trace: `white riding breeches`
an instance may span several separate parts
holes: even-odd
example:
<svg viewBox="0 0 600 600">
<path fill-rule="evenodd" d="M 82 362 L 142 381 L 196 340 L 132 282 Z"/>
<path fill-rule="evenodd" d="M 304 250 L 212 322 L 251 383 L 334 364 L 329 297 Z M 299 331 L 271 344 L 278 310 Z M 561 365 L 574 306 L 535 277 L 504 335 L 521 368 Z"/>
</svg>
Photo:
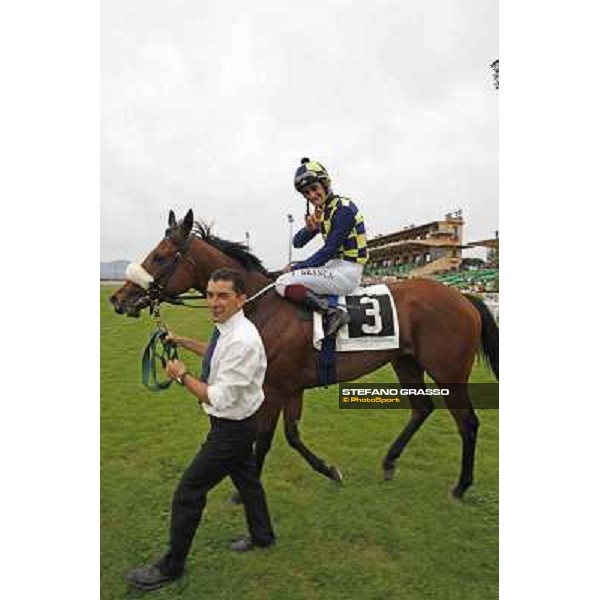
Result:
<svg viewBox="0 0 600 600">
<path fill-rule="evenodd" d="M 351 294 L 360 285 L 363 269 L 363 265 L 339 259 L 332 259 L 321 266 L 299 269 L 283 274 L 277 278 L 275 287 L 278 294 L 284 298 L 285 286 L 297 284 L 305 286 L 317 294 L 324 295 L 328 294 L 337 295 Z"/>
</svg>

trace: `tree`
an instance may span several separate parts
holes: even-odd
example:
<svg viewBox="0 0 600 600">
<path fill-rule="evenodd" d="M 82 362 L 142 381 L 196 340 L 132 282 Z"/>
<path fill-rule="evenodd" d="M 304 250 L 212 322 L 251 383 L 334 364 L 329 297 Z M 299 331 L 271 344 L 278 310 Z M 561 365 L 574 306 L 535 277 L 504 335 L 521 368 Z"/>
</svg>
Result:
<svg viewBox="0 0 600 600">
<path fill-rule="evenodd" d="M 494 72 L 494 84 L 496 89 L 499 89 L 499 59 L 495 59 L 490 65 L 490 66 Z"/>
<path fill-rule="evenodd" d="M 482 268 L 486 262 L 480 258 L 472 258 L 468 257 L 463 259 L 461 265 L 461 269 L 468 269 L 472 267 L 475 268 Z"/>
</svg>

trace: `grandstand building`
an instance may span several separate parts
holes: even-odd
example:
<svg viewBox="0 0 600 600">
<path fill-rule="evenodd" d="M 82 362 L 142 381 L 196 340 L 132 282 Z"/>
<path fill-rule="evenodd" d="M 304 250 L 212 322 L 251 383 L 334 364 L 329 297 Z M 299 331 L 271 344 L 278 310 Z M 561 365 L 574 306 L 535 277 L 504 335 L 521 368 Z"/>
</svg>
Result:
<svg viewBox="0 0 600 600">
<path fill-rule="evenodd" d="M 499 292 L 499 266 L 498 262 L 499 238 L 497 230 L 494 238 L 463 244 L 463 233 L 464 223 L 461 210 L 445 215 L 444 220 L 435 221 L 417 226 L 411 225 L 397 232 L 377 236 L 368 241 L 369 259 L 364 272 L 364 283 L 369 284 L 388 278 L 429 277 L 466 291 L 485 292 Z M 467 262 L 463 265 L 462 250 L 484 246 L 488 251 L 487 261 L 483 262 L 475 267 Z"/>
<path fill-rule="evenodd" d="M 417 226 L 411 225 L 399 231 L 384 235 L 377 236 L 368 242 L 369 256 L 369 271 L 374 272 L 382 270 L 395 271 L 399 274 L 407 274 L 411 271 L 411 276 L 421 276 L 438 272 L 459 270 L 462 260 L 462 250 L 471 246 L 463 245 L 462 240 L 464 222 L 461 210 L 445 215 L 445 220 L 435 221 Z"/>
</svg>

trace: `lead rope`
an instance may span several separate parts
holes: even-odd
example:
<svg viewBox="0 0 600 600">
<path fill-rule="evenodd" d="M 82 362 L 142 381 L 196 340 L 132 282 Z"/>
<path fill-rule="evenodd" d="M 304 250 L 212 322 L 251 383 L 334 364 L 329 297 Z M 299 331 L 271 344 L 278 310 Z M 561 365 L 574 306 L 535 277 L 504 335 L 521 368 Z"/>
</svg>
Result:
<svg viewBox="0 0 600 600">
<path fill-rule="evenodd" d="M 168 389 L 173 382 L 173 380 L 160 381 L 157 374 L 157 362 L 160 361 L 162 368 L 165 369 L 167 361 L 177 359 L 178 356 L 176 344 L 170 341 L 165 341 L 168 331 L 161 317 L 158 304 L 152 307 L 151 313 L 155 320 L 157 326 L 155 330 L 151 333 L 149 341 L 144 350 L 142 358 L 142 384 L 152 391 L 160 391 Z M 250 303 L 274 287 L 276 283 L 271 283 L 263 288 L 246 300 L 245 304 Z"/>
<path fill-rule="evenodd" d="M 165 340 L 168 331 L 162 320 L 158 306 L 154 306 L 152 313 L 158 326 L 151 335 L 148 343 L 144 350 L 142 358 L 142 384 L 152 391 L 161 391 L 169 388 L 173 381 L 169 379 L 164 381 L 159 380 L 157 373 L 157 361 L 160 361 L 162 368 L 164 369 L 168 360 L 178 359 L 178 355 L 176 346 L 173 342 Z"/>
</svg>

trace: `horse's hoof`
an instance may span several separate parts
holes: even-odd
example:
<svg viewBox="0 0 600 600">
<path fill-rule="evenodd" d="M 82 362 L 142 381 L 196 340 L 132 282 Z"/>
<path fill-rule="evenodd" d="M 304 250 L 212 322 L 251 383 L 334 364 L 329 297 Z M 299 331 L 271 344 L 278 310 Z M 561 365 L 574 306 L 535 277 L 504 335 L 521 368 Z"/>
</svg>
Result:
<svg viewBox="0 0 600 600">
<path fill-rule="evenodd" d="M 329 468 L 329 473 L 330 471 L 329 478 L 338 483 L 342 483 L 343 479 L 343 476 L 339 468 L 332 464 Z"/>
<path fill-rule="evenodd" d="M 239 505 L 243 504 L 241 497 L 241 495 L 237 492 L 233 492 L 229 498 L 229 503 L 233 505 Z"/>
<path fill-rule="evenodd" d="M 465 490 L 458 486 L 457 486 L 451 490 L 451 498 L 456 501 L 458 502 L 462 502 Z"/>
<path fill-rule="evenodd" d="M 383 477 L 384 481 L 390 481 L 392 480 L 394 476 L 395 469 L 396 468 L 393 467 L 389 468 L 384 468 L 383 473 Z"/>
</svg>

